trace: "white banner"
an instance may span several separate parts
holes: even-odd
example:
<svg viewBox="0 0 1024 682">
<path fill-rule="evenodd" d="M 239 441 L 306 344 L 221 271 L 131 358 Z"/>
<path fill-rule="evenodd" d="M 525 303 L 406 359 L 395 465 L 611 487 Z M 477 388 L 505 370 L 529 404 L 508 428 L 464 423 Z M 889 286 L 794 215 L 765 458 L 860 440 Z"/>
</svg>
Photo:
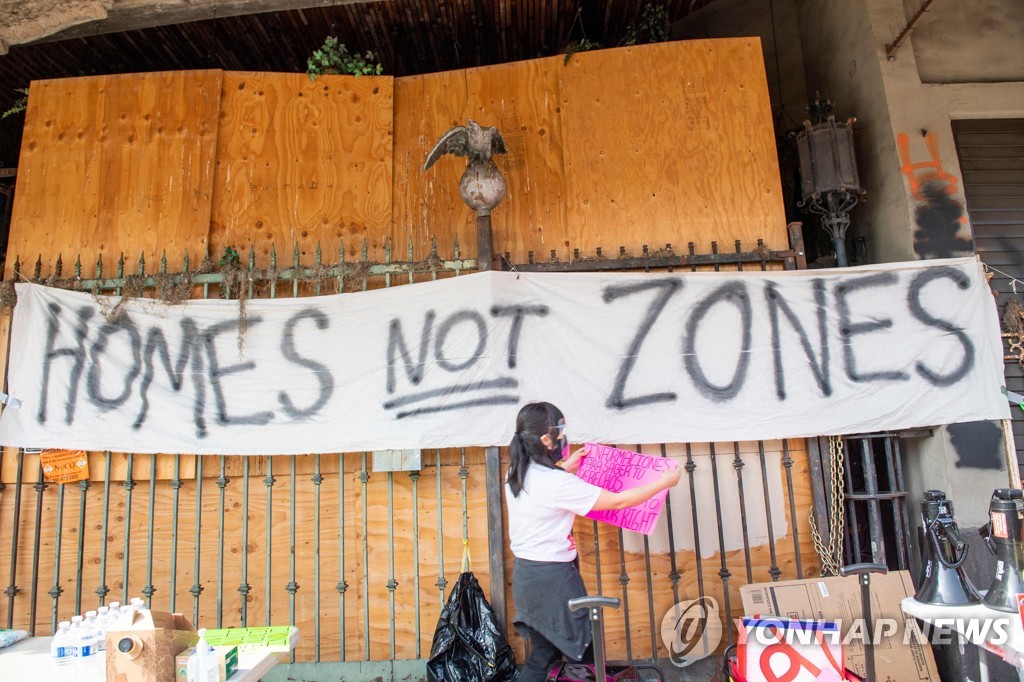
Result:
<svg viewBox="0 0 1024 682">
<path fill-rule="evenodd" d="M 484 273 L 381 290 L 321 297 L 248 301 L 242 335 L 238 302 L 203 299 L 173 306 L 146 300 L 126 300 L 117 320 L 107 321 L 117 300 L 20 283 L 11 336 L 9 391 L 22 405 L 3 409 L 0 440 L 5 445 L 151 453 L 250 454 L 324 453 L 378 449 L 506 445 L 521 404 L 546 399 L 565 411 L 570 439 L 633 446 L 644 443 L 747 440 L 867 432 L 1008 417 L 997 313 L 979 262 L 972 258 L 821 271 L 658 274 L 548 274 Z"/>
</svg>

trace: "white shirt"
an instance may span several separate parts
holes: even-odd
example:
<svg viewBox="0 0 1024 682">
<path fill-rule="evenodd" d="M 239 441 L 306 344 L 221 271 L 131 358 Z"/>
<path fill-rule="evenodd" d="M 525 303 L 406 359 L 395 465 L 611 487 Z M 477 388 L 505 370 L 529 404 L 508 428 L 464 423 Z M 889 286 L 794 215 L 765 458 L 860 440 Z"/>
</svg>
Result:
<svg viewBox="0 0 1024 682">
<path fill-rule="evenodd" d="M 565 562 L 572 561 L 577 555 L 575 542 L 572 532 L 575 516 L 589 514 L 603 489 L 579 479 L 576 475 L 559 469 L 551 469 L 532 463 L 527 470 L 523 488 L 517 497 L 513 495 L 507 482 L 505 486 L 510 545 L 513 555 L 518 558 L 536 561 Z"/>
</svg>

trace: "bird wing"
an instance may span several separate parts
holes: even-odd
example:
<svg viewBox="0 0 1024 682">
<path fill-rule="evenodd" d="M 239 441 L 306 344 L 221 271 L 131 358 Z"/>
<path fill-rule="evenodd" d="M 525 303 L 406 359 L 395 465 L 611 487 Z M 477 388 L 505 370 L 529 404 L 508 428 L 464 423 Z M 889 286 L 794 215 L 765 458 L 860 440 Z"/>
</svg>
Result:
<svg viewBox="0 0 1024 682">
<path fill-rule="evenodd" d="M 439 158 L 445 154 L 451 153 L 457 156 L 467 156 L 469 143 L 468 134 L 468 129 L 464 126 L 456 126 L 445 133 L 438 141 L 431 150 L 423 167 L 424 171 L 428 170 Z"/>
<path fill-rule="evenodd" d="M 500 133 L 496 127 L 492 126 L 490 128 L 491 134 L 491 154 L 506 154 L 507 150 L 506 146 Z"/>
</svg>

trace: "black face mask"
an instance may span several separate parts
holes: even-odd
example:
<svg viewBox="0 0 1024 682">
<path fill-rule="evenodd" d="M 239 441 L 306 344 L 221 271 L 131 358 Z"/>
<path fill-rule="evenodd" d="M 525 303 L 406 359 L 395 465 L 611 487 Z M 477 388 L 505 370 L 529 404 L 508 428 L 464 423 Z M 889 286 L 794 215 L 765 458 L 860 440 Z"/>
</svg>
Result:
<svg viewBox="0 0 1024 682">
<path fill-rule="evenodd" d="M 564 434 L 554 441 L 552 448 L 548 451 L 553 461 L 558 461 L 562 459 L 568 459 L 569 455 L 569 444 Z"/>
</svg>

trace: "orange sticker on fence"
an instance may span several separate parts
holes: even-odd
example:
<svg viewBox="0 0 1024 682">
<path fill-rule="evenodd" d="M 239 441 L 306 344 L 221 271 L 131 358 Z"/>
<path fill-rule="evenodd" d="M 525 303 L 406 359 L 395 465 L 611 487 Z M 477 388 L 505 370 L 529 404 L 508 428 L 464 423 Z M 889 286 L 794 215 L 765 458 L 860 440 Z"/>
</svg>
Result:
<svg viewBox="0 0 1024 682">
<path fill-rule="evenodd" d="M 45 478 L 52 482 L 61 484 L 89 479 L 89 475 L 87 453 L 82 450 L 43 450 L 40 455 L 40 461 Z"/>
</svg>

